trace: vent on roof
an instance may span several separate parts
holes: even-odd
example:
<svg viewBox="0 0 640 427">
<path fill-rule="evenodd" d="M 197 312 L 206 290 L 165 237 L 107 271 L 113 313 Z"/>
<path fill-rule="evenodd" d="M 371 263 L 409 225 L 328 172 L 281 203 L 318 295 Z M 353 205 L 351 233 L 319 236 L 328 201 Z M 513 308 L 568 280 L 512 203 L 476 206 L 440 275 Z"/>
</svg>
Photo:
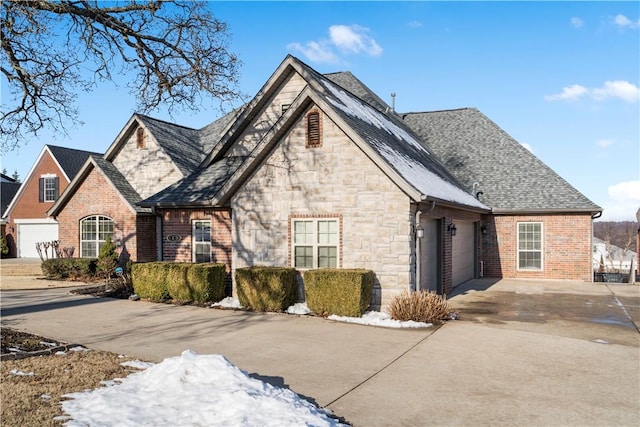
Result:
<svg viewBox="0 0 640 427">
<path fill-rule="evenodd" d="M 136 133 L 136 145 L 138 149 L 142 149 L 145 148 L 145 133 L 143 128 L 142 127 L 138 127 Z"/>
<path fill-rule="evenodd" d="M 318 147 L 322 146 L 321 135 L 321 130 L 320 115 L 318 111 L 312 111 L 307 114 L 307 142 L 306 144 L 307 148 Z"/>
</svg>

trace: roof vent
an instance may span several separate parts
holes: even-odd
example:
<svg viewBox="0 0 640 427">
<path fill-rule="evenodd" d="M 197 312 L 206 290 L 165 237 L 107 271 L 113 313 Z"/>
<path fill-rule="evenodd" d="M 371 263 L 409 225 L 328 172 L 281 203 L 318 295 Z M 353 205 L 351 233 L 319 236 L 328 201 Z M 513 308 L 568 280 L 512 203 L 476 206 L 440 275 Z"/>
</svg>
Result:
<svg viewBox="0 0 640 427">
<path fill-rule="evenodd" d="M 391 109 L 394 114 L 395 112 L 395 101 L 396 93 L 391 93 L 391 99 L 392 97 L 391 105 Z"/>
</svg>

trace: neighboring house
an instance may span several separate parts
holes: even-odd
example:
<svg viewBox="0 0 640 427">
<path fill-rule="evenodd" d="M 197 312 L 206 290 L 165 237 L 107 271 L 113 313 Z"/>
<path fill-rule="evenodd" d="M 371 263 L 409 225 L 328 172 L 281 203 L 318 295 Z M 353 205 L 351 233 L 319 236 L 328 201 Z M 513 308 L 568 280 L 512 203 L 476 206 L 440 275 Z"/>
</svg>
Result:
<svg viewBox="0 0 640 427">
<path fill-rule="evenodd" d="M 18 190 L 20 186 L 20 182 L 4 174 L 0 174 L 0 217 L 1 235 L 5 237 L 5 231 L 6 225 L 4 217 L 5 212 Z"/>
<path fill-rule="evenodd" d="M 142 115 L 134 114 L 104 154 L 89 157 L 67 189 L 50 209 L 48 213 L 60 223 L 59 235 L 63 246 L 74 246 L 76 257 L 97 257 L 101 246 L 108 235 L 119 244 L 123 259 L 137 261 L 151 261 L 159 258 L 157 235 L 160 225 L 155 213 L 149 207 L 141 207 L 137 203 L 190 174 L 205 157 L 219 137 L 219 127 L 230 118 L 223 118 L 199 131 L 158 120 Z"/>
<path fill-rule="evenodd" d="M 594 271 L 599 271 L 602 267 L 604 272 L 608 272 L 629 271 L 634 262 L 635 264 L 637 255 L 634 251 L 624 249 L 612 244 L 609 244 L 605 241 L 594 237 L 593 242 L 592 267 Z M 632 266 L 636 269 L 637 265 Z"/>
<path fill-rule="evenodd" d="M 235 114 L 226 116 L 199 131 L 135 115 L 106 153 L 102 164 L 92 157 L 49 213 L 60 220 L 63 244 L 82 243 L 82 219 L 99 214 L 121 242 L 146 239 L 143 247 L 157 249 L 157 255 L 138 253 L 138 261 L 154 259 L 188 262 L 224 262 L 231 273 L 237 268 L 255 265 L 293 266 L 303 274 L 307 269 L 327 267 L 372 269 L 375 273 L 374 307 L 385 307 L 401 289 L 427 289 L 446 294 L 463 282 L 480 276 L 591 280 L 592 217 L 602 211 L 474 108 L 444 112 L 398 114 L 349 72 L 322 75 L 289 55 L 251 101 Z M 80 209 L 96 191 L 93 186 L 109 194 L 86 210 Z M 134 223 L 133 219 L 148 218 L 149 227 Z"/>
<path fill-rule="evenodd" d="M 11 242 L 9 257 L 39 257 L 36 247 L 36 242 L 46 242 L 58 239 L 58 223 L 47 215 L 47 211 L 55 202 L 90 155 L 101 155 L 96 153 L 51 145 L 45 145 L 3 215 L 3 219 L 6 223 L 7 240 Z"/>
</svg>

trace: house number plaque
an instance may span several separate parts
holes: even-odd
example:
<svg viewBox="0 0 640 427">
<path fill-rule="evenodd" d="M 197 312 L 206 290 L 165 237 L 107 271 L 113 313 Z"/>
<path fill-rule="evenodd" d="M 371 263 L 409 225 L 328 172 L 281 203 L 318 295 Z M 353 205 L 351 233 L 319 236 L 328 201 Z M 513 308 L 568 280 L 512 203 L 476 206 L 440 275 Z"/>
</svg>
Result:
<svg viewBox="0 0 640 427">
<path fill-rule="evenodd" d="M 167 241 L 174 242 L 179 241 L 181 240 L 181 236 L 176 234 L 172 234 L 167 236 Z"/>
</svg>

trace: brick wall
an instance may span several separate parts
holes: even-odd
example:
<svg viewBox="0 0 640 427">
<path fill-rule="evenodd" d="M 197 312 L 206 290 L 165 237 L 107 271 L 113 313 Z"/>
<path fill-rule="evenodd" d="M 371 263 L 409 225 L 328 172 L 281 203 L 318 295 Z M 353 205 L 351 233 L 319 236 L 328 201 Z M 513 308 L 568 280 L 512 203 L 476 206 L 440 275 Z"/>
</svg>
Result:
<svg viewBox="0 0 640 427">
<path fill-rule="evenodd" d="M 210 220 L 212 225 L 211 238 L 212 262 L 223 263 L 227 266 L 227 271 L 231 271 L 232 246 L 231 241 L 231 214 L 229 209 L 217 208 L 208 209 L 165 209 L 159 210 L 162 220 L 162 257 L 164 261 L 185 262 L 192 262 L 192 220 Z M 175 240 L 169 240 L 167 236 L 180 236 Z"/>
<path fill-rule="evenodd" d="M 17 256 L 17 231 L 18 227 L 15 222 L 16 219 L 48 219 L 46 212 L 53 206 L 54 202 L 39 202 L 39 180 L 42 175 L 52 174 L 59 178 L 59 196 L 64 191 L 69 184 L 64 175 L 48 151 L 45 150 L 42 156 L 34 167 L 33 171 L 28 180 L 24 182 L 19 191 L 20 195 L 15 201 L 7 221 L 7 226 L 6 228 L 7 240 L 12 243 L 9 246 L 10 250 L 9 257 L 13 257 Z"/>
<path fill-rule="evenodd" d="M 114 239 L 120 240 L 122 244 L 121 248 L 129 253 L 130 259 L 134 261 L 147 261 L 155 259 L 155 254 L 151 259 L 147 259 L 147 249 L 138 254 L 137 219 L 136 215 L 99 171 L 93 169 L 64 207 L 58 216 L 59 228 L 59 238 L 63 247 L 71 246 L 75 247 L 74 256 L 80 257 L 80 219 L 90 215 L 102 215 L 110 218 L 115 222 Z M 149 233 L 147 229 L 142 240 L 147 248 L 152 244 L 155 252 L 155 244 L 150 239 L 155 233 Z M 152 237 L 154 242 L 156 237 Z"/>
<path fill-rule="evenodd" d="M 590 214 L 551 214 L 549 215 L 502 215 L 484 216 L 482 222 L 487 228 L 487 234 L 481 237 L 482 243 L 481 257 L 484 262 L 484 276 L 489 277 L 555 279 L 566 279 L 592 281 L 591 255 L 592 251 L 592 219 Z M 517 269 L 517 238 L 518 222 L 541 222 L 543 230 L 543 267 L 541 271 L 521 270 Z"/>
</svg>

